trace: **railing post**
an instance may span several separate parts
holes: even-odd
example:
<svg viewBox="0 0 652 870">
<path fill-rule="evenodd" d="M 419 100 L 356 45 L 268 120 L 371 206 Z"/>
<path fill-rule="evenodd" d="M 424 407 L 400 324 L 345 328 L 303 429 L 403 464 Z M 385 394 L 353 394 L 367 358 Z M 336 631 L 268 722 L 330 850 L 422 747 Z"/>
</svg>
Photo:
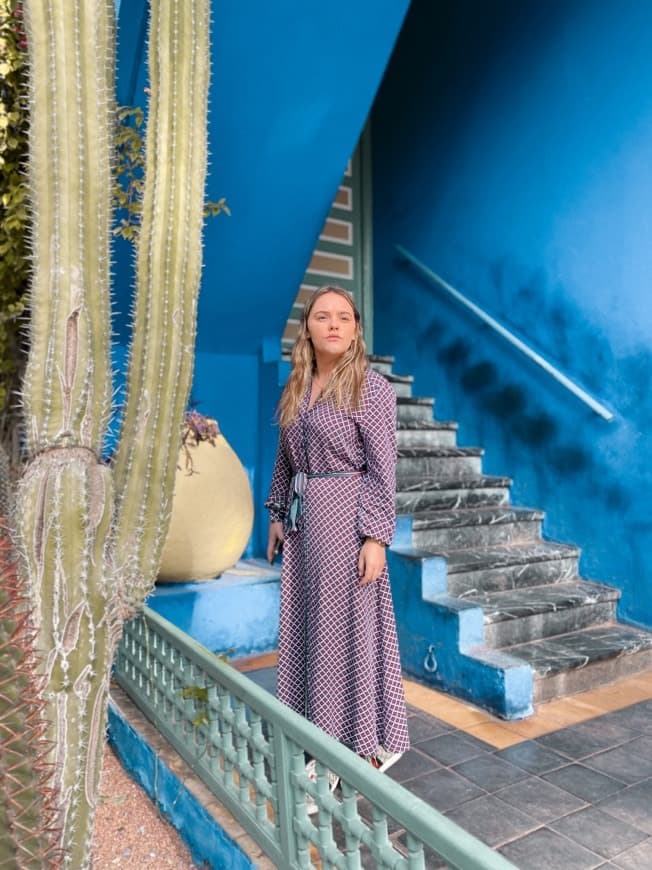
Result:
<svg viewBox="0 0 652 870">
<path fill-rule="evenodd" d="M 272 743 L 274 754 L 273 772 L 276 777 L 277 807 L 278 814 L 276 822 L 282 853 L 286 857 L 289 867 L 302 866 L 296 862 L 298 858 L 296 840 L 293 828 L 294 805 L 293 794 L 290 783 L 291 762 L 292 758 L 288 739 L 279 727 L 270 725 L 272 731 Z"/>
</svg>

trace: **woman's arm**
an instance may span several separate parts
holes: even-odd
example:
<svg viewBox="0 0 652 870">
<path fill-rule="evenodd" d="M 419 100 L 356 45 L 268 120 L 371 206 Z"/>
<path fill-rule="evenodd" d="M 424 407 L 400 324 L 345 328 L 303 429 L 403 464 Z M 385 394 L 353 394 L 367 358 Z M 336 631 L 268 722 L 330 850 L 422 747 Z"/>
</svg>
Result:
<svg viewBox="0 0 652 870">
<path fill-rule="evenodd" d="M 379 375 L 368 385 L 369 393 L 365 400 L 358 424 L 365 450 L 366 470 L 362 484 L 357 524 L 360 537 L 373 539 L 380 544 L 390 545 L 393 537 L 395 524 L 396 457 L 396 396 L 391 386 Z"/>
<path fill-rule="evenodd" d="M 270 522 L 282 522 L 287 510 L 288 494 L 292 472 L 291 465 L 283 441 L 283 436 L 281 432 L 279 438 L 276 456 L 269 493 L 264 505 L 269 511 Z"/>
<path fill-rule="evenodd" d="M 284 540 L 283 521 L 287 508 L 288 493 L 292 471 L 290 463 L 283 442 L 282 434 L 280 433 L 275 462 L 269 494 L 264 504 L 269 511 L 269 522 L 268 540 L 266 552 L 267 560 L 272 564 L 276 556 L 281 551 Z"/>
<path fill-rule="evenodd" d="M 376 580 L 384 568 L 386 561 L 385 549 L 392 541 L 395 524 L 396 456 L 396 396 L 390 385 L 380 375 L 368 384 L 369 393 L 365 400 L 362 413 L 359 420 L 359 427 L 365 450 L 366 468 L 361 491 L 357 525 L 360 536 L 365 539 L 359 556 L 359 574 L 363 583 Z"/>
</svg>

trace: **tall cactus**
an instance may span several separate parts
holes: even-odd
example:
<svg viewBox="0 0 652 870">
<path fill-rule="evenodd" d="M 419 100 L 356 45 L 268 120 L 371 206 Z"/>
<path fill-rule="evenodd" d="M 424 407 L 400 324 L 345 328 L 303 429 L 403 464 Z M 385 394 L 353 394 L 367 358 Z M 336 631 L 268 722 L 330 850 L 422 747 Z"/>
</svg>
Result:
<svg viewBox="0 0 652 870">
<path fill-rule="evenodd" d="M 114 469 L 100 461 L 111 397 L 109 264 L 114 71 L 114 0 L 27 0 L 31 115 L 29 180 L 34 221 L 30 351 L 23 395 L 28 462 L 18 489 L 16 535 L 41 665 L 35 679 L 43 681 L 52 778 L 64 867 L 89 867 L 90 844 L 103 746 L 110 669 L 124 619 L 139 607 L 153 583 L 167 528 L 181 424 L 191 381 L 197 297 L 201 265 L 201 231 L 206 158 L 206 123 L 209 64 L 209 0 L 151 0 L 149 60 L 152 101 L 148 127 L 145 189 L 137 266 L 137 289 L 125 418 Z M 44 867 L 37 862 L 16 862 L 15 867 Z M 8 852 L 13 846 L 10 833 L 3 832 Z"/>
</svg>

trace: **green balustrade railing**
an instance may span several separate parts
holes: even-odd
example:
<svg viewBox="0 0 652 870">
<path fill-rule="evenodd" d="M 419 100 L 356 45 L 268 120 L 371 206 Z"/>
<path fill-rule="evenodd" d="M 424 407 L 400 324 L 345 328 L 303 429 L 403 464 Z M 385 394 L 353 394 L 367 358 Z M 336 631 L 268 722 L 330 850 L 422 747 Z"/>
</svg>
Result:
<svg viewBox="0 0 652 870">
<path fill-rule="evenodd" d="M 115 678 L 137 705 L 279 868 L 349 868 L 376 867 L 391 870 L 414 870 L 445 865 L 462 870 L 508 870 L 512 864 L 293 711 L 147 607 L 144 613 L 126 625 L 116 662 Z M 317 782 L 310 782 L 305 772 L 306 754 L 317 758 Z M 329 769 L 341 777 L 341 788 L 331 794 L 328 781 Z M 318 803 L 318 814 L 307 813 L 307 793 Z"/>
</svg>

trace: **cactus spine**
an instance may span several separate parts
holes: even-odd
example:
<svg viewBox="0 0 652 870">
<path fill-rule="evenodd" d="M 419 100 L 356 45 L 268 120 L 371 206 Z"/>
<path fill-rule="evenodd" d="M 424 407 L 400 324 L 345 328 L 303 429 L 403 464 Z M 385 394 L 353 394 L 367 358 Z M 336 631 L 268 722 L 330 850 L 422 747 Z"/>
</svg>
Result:
<svg viewBox="0 0 652 870">
<path fill-rule="evenodd" d="M 205 129 L 207 108 L 209 60 L 209 0 L 190 2 L 152 3 L 150 26 L 150 76 L 152 95 L 148 125 L 143 209 L 137 257 L 137 288 L 135 318 L 122 437 L 117 451 L 114 475 L 117 511 L 115 557 L 126 577 L 126 607 L 138 608 L 149 589 L 159 564 L 167 530 L 182 423 L 192 378 L 197 296 L 202 264 L 201 239 L 207 150 Z M 165 44 L 176 62 L 172 65 L 156 46 Z M 180 39 L 192 32 L 193 39 L 181 50 Z"/>
<path fill-rule="evenodd" d="M 45 738 L 45 702 L 36 689 L 41 688 L 33 676 L 38 667 L 35 649 L 35 634 L 31 625 L 29 609 L 24 593 L 24 584 L 17 572 L 15 558 L 8 533 L 4 526 L 0 526 L 0 790 L 2 797 L 0 812 L 0 864 L 1 868 L 39 867 L 45 870 L 53 870 L 61 864 L 56 825 L 57 812 L 51 782 L 52 770 L 47 758 L 49 748 Z"/>
<path fill-rule="evenodd" d="M 201 231 L 206 160 L 209 0 L 152 0 L 149 49 L 152 104 L 148 126 L 144 211 L 137 262 L 137 290 L 125 419 L 114 470 L 99 462 L 111 396 L 109 266 L 113 106 L 113 0 L 30 0 L 26 3 L 30 65 L 31 130 L 29 179 L 34 220 L 31 343 L 23 394 L 29 460 L 18 489 L 17 534 L 31 615 L 42 660 L 36 679 L 42 679 L 56 805 L 64 867 L 87 868 L 102 753 L 110 669 L 124 618 L 141 604 L 154 581 L 167 525 L 181 425 L 192 374 L 196 305 L 201 265 Z M 45 866 L 26 862 L 21 867 Z"/>
</svg>

